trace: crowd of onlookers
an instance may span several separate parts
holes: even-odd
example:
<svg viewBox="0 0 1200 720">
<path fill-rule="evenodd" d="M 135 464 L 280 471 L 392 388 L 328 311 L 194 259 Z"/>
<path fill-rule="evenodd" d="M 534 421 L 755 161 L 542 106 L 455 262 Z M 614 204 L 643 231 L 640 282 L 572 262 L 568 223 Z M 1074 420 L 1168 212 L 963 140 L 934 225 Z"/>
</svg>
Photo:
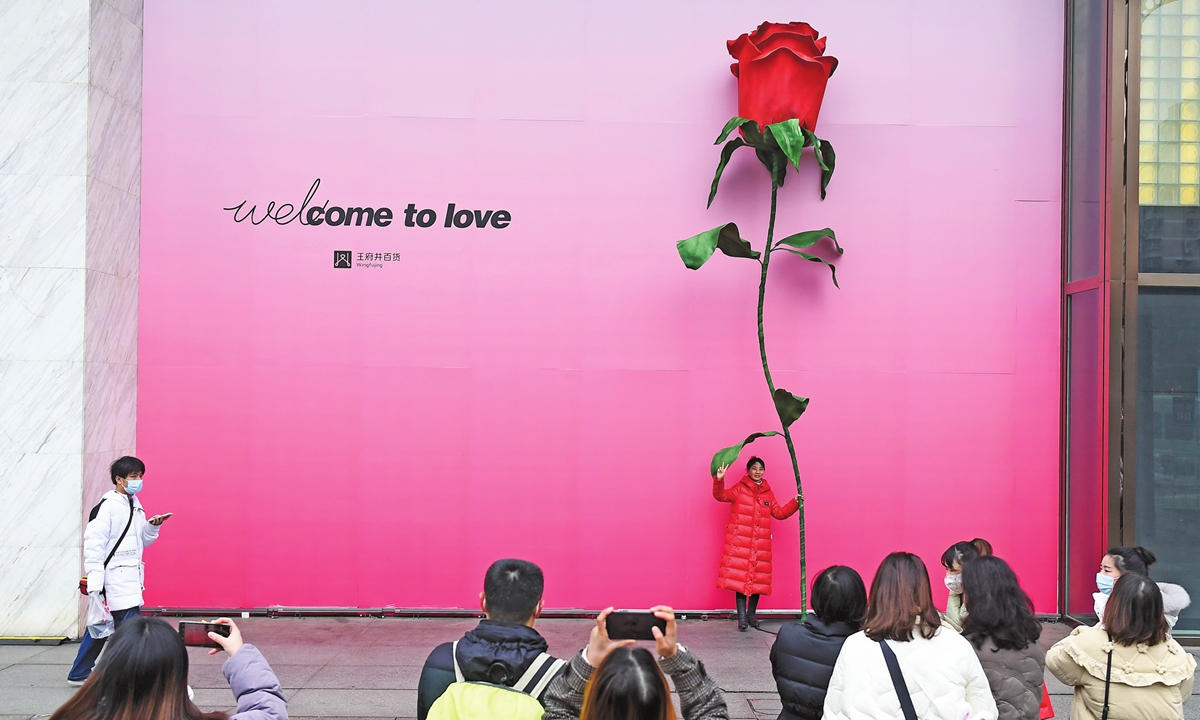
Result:
<svg viewBox="0 0 1200 720">
<path fill-rule="evenodd" d="M 770 662 L 783 705 L 781 720 L 871 718 L 943 720 L 1037 719 L 1053 716 L 1043 679 L 1045 669 L 1074 689 L 1072 719 L 1183 718 L 1182 705 L 1190 696 L 1196 662 L 1170 635 L 1172 624 L 1189 600 L 1181 587 L 1162 587 L 1148 576 L 1154 556 L 1143 548 L 1113 548 L 1104 558 L 1097 578 L 1099 623 L 1079 628 L 1044 652 L 1039 641 L 1043 628 L 1011 568 L 982 540 L 954 544 L 942 557 L 950 600 L 944 613 L 935 609 L 928 570 L 919 556 L 904 552 L 890 553 L 879 566 L 868 589 L 857 571 L 838 565 L 819 572 L 812 585 L 812 611 L 801 621 L 784 623 L 771 651 Z M 418 686 L 417 715 L 422 720 L 489 717 L 604 720 L 675 719 L 668 677 L 673 681 L 685 720 L 729 717 L 723 694 L 702 662 L 678 640 L 674 612 L 664 605 L 651 609 L 664 628 L 654 627 L 654 650 L 608 636 L 606 620 L 613 608 L 601 612 L 584 649 L 564 660 L 550 656 L 545 639 L 532 627 L 542 608 L 543 575 L 533 563 L 511 559 L 494 562 L 486 574 L 480 603 L 486 618 L 459 640 L 435 647 L 424 665 Z M 187 650 L 177 632 L 163 620 L 136 616 L 118 627 L 90 678 L 50 720 L 218 720 L 224 713 L 202 713 L 189 698 Z M 230 655 L 222 668 L 237 701 L 237 719 L 286 720 L 287 706 L 273 671 L 256 647 L 243 643 L 236 624 L 224 617 L 230 635 L 208 634 Z"/>
</svg>

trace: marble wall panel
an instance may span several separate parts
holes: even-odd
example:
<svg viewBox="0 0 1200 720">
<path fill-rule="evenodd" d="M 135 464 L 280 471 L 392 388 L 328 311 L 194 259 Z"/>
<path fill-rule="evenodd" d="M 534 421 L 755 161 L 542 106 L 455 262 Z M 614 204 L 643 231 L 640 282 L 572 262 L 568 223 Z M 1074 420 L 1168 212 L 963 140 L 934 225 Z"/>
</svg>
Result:
<svg viewBox="0 0 1200 720">
<path fill-rule="evenodd" d="M 0 360 L 0 453 L 21 454 L 69 454 L 83 452 L 83 364 L 69 362 L 13 361 Z M 0 525 L 0 541 L 5 532 Z"/>
<path fill-rule="evenodd" d="M 135 454 L 138 239 L 140 219 L 142 40 L 142 0 L 0 0 L 0 219 L 0 412 L 0 462 L 11 481 L 0 485 L 0 635 L 78 634 L 81 608 L 76 587 L 81 569 L 81 535 L 85 514 L 111 485 L 107 467 L 117 456 Z"/>
<path fill-rule="evenodd" d="M 0 485 L 0 534 L 0 544 L 26 544 L 42 547 L 65 548 L 78 548 L 79 517 L 82 499 L 79 489 L 79 478 L 82 471 L 82 456 L 78 453 L 2 453 L 0 457 L 6 477 L 16 480 Z"/>
<path fill-rule="evenodd" d="M 90 87 L 88 91 L 88 146 L 87 173 L 90 178 L 97 179 L 123 191 L 138 194 L 141 174 L 141 118 L 140 109 L 123 104 L 110 95 L 96 87 Z"/>
<path fill-rule="evenodd" d="M 67 83 L 16 82 L 0 82 L 0 166 L 0 174 L 47 175 L 84 175 L 87 167 L 88 92 L 86 85 Z"/>
<path fill-rule="evenodd" d="M 87 193 L 87 180 L 81 176 L 27 175 L 0 175 L 0 258 L 0 268 L 83 268 L 85 264 L 85 212 Z"/>
<path fill-rule="evenodd" d="M 6 0 L 0 3 L 0 25 L 5 35 L 13 40 L 0 43 L 0 81 L 24 81 L 58 83 L 82 83 L 87 81 L 88 58 L 89 9 L 85 3 L 38 0 Z"/>
<path fill-rule="evenodd" d="M 141 29 L 143 25 L 143 0 L 90 0 L 94 14 L 98 5 L 104 4 L 109 5 L 135 26 Z"/>
<path fill-rule="evenodd" d="M 137 194 L 120 190 L 96 178 L 88 178 L 86 194 L 87 216 L 87 269 L 125 278 L 136 278 L 138 274 L 139 256 L 140 200 Z"/>
<path fill-rule="evenodd" d="M 87 363 L 136 363 L 138 286 L 136 277 L 120 277 L 88 269 L 87 274 L 85 335 Z"/>
<path fill-rule="evenodd" d="M 136 397 L 137 367 L 134 363 L 125 364 L 90 362 L 85 364 L 84 427 L 83 446 L 85 454 L 110 453 L 110 462 L 120 456 L 117 450 L 134 447 L 136 438 Z"/>
<path fill-rule="evenodd" d="M 100 90 L 115 98 L 119 103 L 140 110 L 142 86 L 142 29 L 114 6 L 105 2 L 92 2 L 90 39 L 89 82 L 92 87 Z"/>
<path fill-rule="evenodd" d="M 0 360 L 63 361 L 81 362 L 84 358 L 83 317 L 85 286 L 85 271 L 74 269 L 0 267 L 0 335 L 3 339 L 0 349 Z"/>
<path fill-rule="evenodd" d="M 0 586 L 0 631 L 7 635 L 27 636 L 34 635 L 79 637 L 80 597 L 77 588 L 80 575 L 80 551 L 78 547 L 58 548 L 22 544 L 10 545 L 0 544 L 0 575 L 6 579 Z"/>
</svg>

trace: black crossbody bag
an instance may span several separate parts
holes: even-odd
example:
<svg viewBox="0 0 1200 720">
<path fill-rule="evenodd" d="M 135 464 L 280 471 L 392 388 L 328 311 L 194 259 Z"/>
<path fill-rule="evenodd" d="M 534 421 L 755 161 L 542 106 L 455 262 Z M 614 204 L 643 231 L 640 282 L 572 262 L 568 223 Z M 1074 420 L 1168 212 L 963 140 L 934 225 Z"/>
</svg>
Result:
<svg viewBox="0 0 1200 720">
<path fill-rule="evenodd" d="M 915 709 L 909 692 L 899 666 L 898 660 L 893 651 L 885 640 L 880 640 L 879 643 L 892 680 L 893 685 L 899 700 L 905 720 L 917 720 Z"/>
<path fill-rule="evenodd" d="M 1113 649 L 1110 648 L 1107 659 L 1107 664 L 1104 691 L 1104 702 L 1102 712 L 1101 720 L 1107 720 L 1109 711 L 1109 700 Z M 1106 633 L 1111 644 L 1111 634 L 1106 632 Z"/>
<path fill-rule="evenodd" d="M 106 558 L 103 564 L 105 570 L 130 529 L 134 512 L 133 500 L 130 496 L 129 501 L 130 511 L 127 523 L 121 534 Z M 80 594 L 86 596 L 88 593 L 87 578 L 85 574 L 81 579 L 79 584 Z M 96 505 L 88 521 L 94 520 L 99 510 L 100 504 Z M 100 594 L 105 594 L 106 589 L 102 589 Z"/>
</svg>

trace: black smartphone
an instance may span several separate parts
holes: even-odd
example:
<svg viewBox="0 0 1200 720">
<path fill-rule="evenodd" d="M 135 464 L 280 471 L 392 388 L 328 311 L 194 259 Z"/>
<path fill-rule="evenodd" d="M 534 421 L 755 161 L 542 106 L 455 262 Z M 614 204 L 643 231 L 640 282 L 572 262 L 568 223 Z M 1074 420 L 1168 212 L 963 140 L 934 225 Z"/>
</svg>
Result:
<svg viewBox="0 0 1200 720">
<path fill-rule="evenodd" d="M 618 610 L 609 614 L 606 619 L 606 628 L 609 638 L 613 640 L 655 640 L 651 629 L 656 626 L 665 634 L 666 628 L 666 620 L 657 617 L 649 611 Z"/>
<path fill-rule="evenodd" d="M 224 637 L 229 637 L 232 628 L 226 624 L 219 624 L 204 622 L 180 621 L 178 625 L 178 632 L 186 646 L 198 647 L 219 648 L 219 644 L 207 636 L 209 632 L 213 632 Z"/>
</svg>

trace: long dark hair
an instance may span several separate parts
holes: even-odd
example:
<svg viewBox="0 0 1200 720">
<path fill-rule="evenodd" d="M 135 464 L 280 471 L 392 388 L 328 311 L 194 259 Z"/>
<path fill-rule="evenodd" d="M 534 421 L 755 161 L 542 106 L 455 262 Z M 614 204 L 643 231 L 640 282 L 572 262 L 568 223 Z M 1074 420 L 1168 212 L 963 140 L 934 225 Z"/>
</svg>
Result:
<svg viewBox="0 0 1200 720">
<path fill-rule="evenodd" d="M 867 606 L 867 598 L 865 586 L 861 577 L 854 569 L 846 566 L 835 565 L 825 569 L 818 574 L 812 585 L 811 596 L 812 609 L 818 618 L 825 622 L 845 622 L 858 629 L 866 612 Z"/>
<path fill-rule="evenodd" d="M 1103 623 L 1113 642 L 1126 646 L 1133 646 L 1142 643 L 1152 646 L 1166 641 L 1168 626 L 1163 613 L 1163 601 L 1160 588 L 1147 576 L 1131 572 L 1118 578 L 1105 607 Z"/>
<path fill-rule="evenodd" d="M 644 648 L 622 647 L 612 651 L 594 672 L 585 689 L 583 705 L 579 720 L 677 720 L 667 682 L 652 654 Z"/>
<path fill-rule="evenodd" d="M 1124 546 L 1110 548 L 1106 553 L 1113 558 L 1116 569 L 1123 574 L 1131 572 L 1149 577 L 1149 566 L 1156 562 L 1156 556 L 1149 550 L 1140 546 L 1129 547 Z"/>
<path fill-rule="evenodd" d="M 1021 587 L 1015 574 L 1004 560 L 993 556 L 981 556 L 963 565 L 963 588 L 968 614 L 963 624 L 963 634 L 978 650 L 989 636 L 998 648 L 1020 650 L 1039 639 L 1042 628 L 1034 616 L 1032 601 Z"/>
<path fill-rule="evenodd" d="M 940 625 L 940 616 L 933 604 L 928 573 L 925 564 L 917 555 L 905 552 L 896 552 L 887 556 L 880 565 L 874 577 L 870 591 L 870 604 L 862 625 L 866 635 L 876 641 L 885 639 L 903 642 L 912 640 L 918 626 L 921 635 L 928 640 L 935 635 Z"/>
<path fill-rule="evenodd" d="M 187 697 L 188 658 L 186 648 L 178 634 L 170 625 L 161 619 L 137 616 L 124 621 L 108 641 L 104 654 L 85 684 L 51 716 L 51 720 L 228 720 L 224 712 L 203 713 Z"/>
</svg>

